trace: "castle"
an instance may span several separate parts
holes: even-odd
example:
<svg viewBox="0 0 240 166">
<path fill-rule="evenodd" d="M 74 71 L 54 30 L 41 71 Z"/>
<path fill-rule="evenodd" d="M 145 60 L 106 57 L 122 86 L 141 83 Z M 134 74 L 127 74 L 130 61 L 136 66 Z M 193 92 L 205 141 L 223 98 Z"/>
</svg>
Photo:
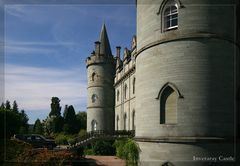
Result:
<svg viewBox="0 0 240 166">
<path fill-rule="evenodd" d="M 173 166 L 233 165 L 236 158 L 236 128 L 239 105 L 239 48 L 238 44 L 239 30 L 239 18 L 236 17 L 238 1 L 234 0 L 150 0 L 136 0 L 137 14 L 137 34 L 133 37 L 131 49 L 124 48 L 123 58 L 121 58 L 121 47 L 116 47 L 116 57 L 112 53 L 105 25 L 102 28 L 99 41 L 95 42 L 95 49 L 86 60 L 88 81 L 87 122 L 87 131 L 93 131 L 102 130 L 106 131 L 123 130 L 135 130 L 135 139 L 141 148 L 140 159 L 141 165 Z"/>
</svg>

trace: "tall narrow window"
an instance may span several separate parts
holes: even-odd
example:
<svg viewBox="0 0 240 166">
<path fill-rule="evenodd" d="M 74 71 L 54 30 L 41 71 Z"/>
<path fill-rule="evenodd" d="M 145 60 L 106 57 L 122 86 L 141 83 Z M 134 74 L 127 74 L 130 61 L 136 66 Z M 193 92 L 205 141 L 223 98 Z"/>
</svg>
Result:
<svg viewBox="0 0 240 166">
<path fill-rule="evenodd" d="M 133 94 L 135 94 L 135 77 L 133 80 Z"/>
<path fill-rule="evenodd" d="M 177 123 L 177 93 L 169 86 L 167 86 L 163 91 L 160 97 L 160 124 L 173 124 Z"/>
<path fill-rule="evenodd" d="M 117 90 L 117 101 L 119 101 L 119 94 L 120 96 L 119 90 Z"/>
<path fill-rule="evenodd" d="M 126 130 L 127 122 L 127 116 L 125 112 L 124 117 L 124 130 Z"/>
<path fill-rule="evenodd" d="M 119 116 L 117 114 L 116 121 L 116 130 L 119 130 Z"/>
<path fill-rule="evenodd" d="M 95 82 L 95 78 L 96 74 L 97 73 L 93 72 L 91 77 L 93 78 L 91 78 L 93 82 L 94 80 Z"/>
<path fill-rule="evenodd" d="M 172 30 L 178 28 L 178 6 L 176 1 L 174 0 L 169 0 L 165 5 L 163 9 L 163 18 L 162 23 L 163 21 L 163 27 L 164 31 L 167 31 Z"/>
<path fill-rule="evenodd" d="M 135 130 L 135 110 L 133 110 L 132 115 L 132 130 Z"/>
<path fill-rule="evenodd" d="M 96 131 L 97 129 L 97 124 L 96 120 L 93 120 L 92 123 L 92 131 Z"/>
<path fill-rule="evenodd" d="M 127 85 L 125 83 L 124 90 L 124 99 L 127 99 Z"/>
<path fill-rule="evenodd" d="M 97 99 L 98 98 L 96 94 L 93 94 L 91 98 L 93 104 L 94 103 L 95 103 Z"/>
</svg>

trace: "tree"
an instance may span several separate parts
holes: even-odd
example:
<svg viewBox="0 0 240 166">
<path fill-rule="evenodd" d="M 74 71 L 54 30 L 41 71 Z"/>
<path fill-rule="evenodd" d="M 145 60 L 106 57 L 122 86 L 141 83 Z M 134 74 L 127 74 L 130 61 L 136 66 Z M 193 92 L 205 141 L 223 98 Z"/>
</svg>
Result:
<svg viewBox="0 0 240 166">
<path fill-rule="evenodd" d="M 7 99 L 6 103 L 6 107 L 3 106 L 3 103 L 0 110 L 0 118 L 1 128 L 0 132 L 1 134 L 1 138 L 5 137 L 4 136 L 4 130 L 5 132 L 5 136 L 8 138 L 14 135 L 15 134 L 22 133 L 26 133 L 28 130 L 28 119 L 27 115 L 23 109 L 21 112 L 17 112 L 16 105 L 17 107 L 16 100 L 13 105 L 15 111 L 13 111 L 12 112 L 10 103 Z"/>
<path fill-rule="evenodd" d="M 52 130 L 54 133 L 58 133 L 62 131 L 64 123 L 64 120 L 62 116 L 57 116 L 53 118 L 52 129 Z"/>
<path fill-rule="evenodd" d="M 44 131 L 45 135 L 52 135 L 52 134 L 61 132 L 64 124 L 64 120 L 63 117 L 59 116 L 60 117 L 52 116 L 51 117 L 47 117 L 47 118 L 44 122 Z"/>
<path fill-rule="evenodd" d="M 18 112 L 18 106 L 16 101 L 14 100 L 13 104 L 13 108 L 11 109 L 15 112 Z"/>
<path fill-rule="evenodd" d="M 51 102 L 51 112 L 50 110 L 49 116 L 54 116 L 58 117 L 62 115 L 61 114 L 60 99 L 57 97 L 52 97 Z"/>
<path fill-rule="evenodd" d="M 74 108 L 71 104 L 67 109 L 66 114 L 65 112 L 64 120 L 65 122 L 70 124 L 74 122 L 75 122 L 76 118 L 76 116 Z"/>
<path fill-rule="evenodd" d="M 87 113 L 85 112 L 78 112 L 76 115 L 76 125 L 78 129 L 79 132 L 82 128 L 83 129 L 86 130 L 87 122 Z"/>
<path fill-rule="evenodd" d="M 65 105 L 64 111 L 63 114 L 64 119 L 66 116 L 67 111 L 68 109 L 68 105 Z"/>
<path fill-rule="evenodd" d="M 34 124 L 33 131 L 34 133 L 39 134 L 43 134 L 43 125 L 40 120 L 41 119 L 37 119 Z"/>
<path fill-rule="evenodd" d="M 0 110 L 4 110 L 5 108 L 5 106 L 3 102 L 0 107 Z"/>
<path fill-rule="evenodd" d="M 28 126 L 28 121 L 29 119 L 27 115 L 24 110 L 20 110 L 22 111 L 18 114 L 20 114 L 21 125 L 21 129 L 20 127 L 21 131 L 22 132 L 18 131 L 23 134 L 28 132 L 29 124 Z M 23 132 L 25 133 L 22 133 Z"/>
<path fill-rule="evenodd" d="M 44 135 L 48 135 L 48 136 L 52 134 L 53 133 L 52 129 L 52 125 L 53 119 L 54 116 L 50 117 L 49 116 L 44 120 L 43 121 Z"/>
<path fill-rule="evenodd" d="M 6 109 L 9 110 L 11 109 L 10 101 L 7 100 L 5 106 Z"/>
<path fill-rule="evenodd" d="M 71 104 L 69 107 L 67 107 L 66 111 L 64 113 L 64 132 L 68 134 L 72 134 L 77 132 L 75 124 L 76 122 L 76 116 L 74 108 Z"/>
<path fill-rule="evenodd" d="M 19 130 L 21 126 L 21 118 L 19 112 L 18 114 L 10 110 L 1 110 L 0 112 L 0 116 L 1 118 L 0 119 L 2 124 L 0 124 L 4 126 L 0 128 L 2 129 L 0 130 L 2 130 L 4 131 L 5 128 L 5 134 L 3 135 L 3 132 L 1 131 L 1 137 L 2 137 L 2 139 L 4 135 L 6 136 L 8 138 L 14 135 L 15 134 L 19 133 Z"/>
</svg>

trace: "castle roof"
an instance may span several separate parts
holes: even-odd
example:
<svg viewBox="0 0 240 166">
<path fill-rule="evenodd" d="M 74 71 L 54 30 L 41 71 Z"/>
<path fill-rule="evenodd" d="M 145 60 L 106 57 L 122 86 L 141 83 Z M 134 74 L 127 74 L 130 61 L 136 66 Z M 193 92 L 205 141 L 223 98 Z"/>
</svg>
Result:
<svg viewBox="0 0 240 166">
<path fill-rule="evenodd" d="M 100 36 L 100 44 L 101 42 L 100 47 L 100 53 L 101 55 L 112 56 L 111 48 L 110 45 L 107 33 L 105 24 L 103 24 Z"/>
</svg>

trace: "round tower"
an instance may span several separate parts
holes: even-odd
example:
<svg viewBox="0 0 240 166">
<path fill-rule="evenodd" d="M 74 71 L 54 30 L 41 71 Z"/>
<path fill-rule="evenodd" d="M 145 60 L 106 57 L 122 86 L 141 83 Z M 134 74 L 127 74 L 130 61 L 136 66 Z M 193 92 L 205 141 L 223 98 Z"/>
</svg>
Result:
<svg viewBox="0 0 240 166">
<path fill-rule="evenodd" d="M 86 61 L 87 69 L 88 86 L 87 88 L 88 92 L 87 109 L 87 131 L 97 131 L 95 130 L 114 131 L 114 104 L 115 98 L 113 84 L 114 84 L 115 66 L 115 62 L 113 58 L 109 41 L 105 25 L 103 25 L 100 36 L 100 40 L 95 43 L 95 51 L 88 57 Z"/>
<path fill-rule="evenodd" d="M 236 26 L 235 28 L 236 16 L 235 9 L 237 1 L 231 0 L 211 1 L 213 0 L 154 0 L 150 3 L 145 0 L 137 0 L 137 40 L 136 75 L 137 80 L 136 85 L 136 138 L 142 151 L 140 155 L 140 159 L 143 164 L 152 161 L 151 165 L 173 165 L 178 166 L 185 165 L 206 165 L 214 159 L 219 166 L 228 159 L 227 165 L 231 165 L 236 158 L 234 151 L 234 141 L 236 117 L 234 116 L 236 112 L 236 64 L 236 60 L 238 49 L 235 38 Z"/>
</svg>

